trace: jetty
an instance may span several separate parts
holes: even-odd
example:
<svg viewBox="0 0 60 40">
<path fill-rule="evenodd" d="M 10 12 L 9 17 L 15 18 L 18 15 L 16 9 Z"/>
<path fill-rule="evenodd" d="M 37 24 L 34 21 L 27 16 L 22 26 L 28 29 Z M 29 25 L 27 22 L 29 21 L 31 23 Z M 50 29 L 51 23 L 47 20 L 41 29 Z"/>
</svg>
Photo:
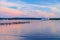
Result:
<svg viewBox="0 0 60 40">
<path fill-rule="evenodd" d="M 0 25 L 7 25 L 18 24 L 23 24 L 30 23 L 30 21 L 27 21 L 23 22 L 12 22 L 4 23 L 0 23 Z"/>
</svg>

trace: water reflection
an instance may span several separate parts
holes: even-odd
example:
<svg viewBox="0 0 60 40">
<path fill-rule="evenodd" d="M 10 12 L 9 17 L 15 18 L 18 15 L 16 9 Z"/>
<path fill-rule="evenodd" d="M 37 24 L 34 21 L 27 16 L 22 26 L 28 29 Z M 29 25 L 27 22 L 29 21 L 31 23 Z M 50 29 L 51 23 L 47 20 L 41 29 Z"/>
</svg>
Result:
<svg viewBox="0 0 60 40">
<path fill-rule="evenodd" d="M 59 40 L 60 36 L 60 29 L 59 24 L 60 26 L 60 21 L 55 22 L 57 21 L 38 21 L 34 20 L 36 21 L 33 20 L 31 21 L 29 22 L 31 23 L 23 24 L 19 24 L 5 25 L 0 25 L 0 40 L 46 40 L 44 39 L 49 40 L 53 40 L 51 39 L 55 40 Z"/>
<path fill-rule="evenodd" d="M 7 22 L 3 23 L 5 22 L 0 23 L 0 25 L 8 25 L 17 24 L 21 24 L 30 23 L 30 21 L 25 21 L 23 22 Z"/>
</svg>

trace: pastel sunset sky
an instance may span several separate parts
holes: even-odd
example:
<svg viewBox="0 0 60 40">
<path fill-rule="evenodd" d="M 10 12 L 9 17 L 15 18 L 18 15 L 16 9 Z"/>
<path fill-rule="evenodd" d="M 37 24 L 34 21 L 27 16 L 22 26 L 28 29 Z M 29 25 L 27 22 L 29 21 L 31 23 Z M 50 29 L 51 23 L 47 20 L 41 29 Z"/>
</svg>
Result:
<svg viewBox="0 0 60 40">
<path fill-rule="evenodd" d="M 39 17 L 39 18 L 42 17 L 49 17 L 47 18 L 54 17 L 59 17 L 60 19 L 60 0 L 0 0 L 0 17 L 36 17 L 34 18 Z"/>
</svg>

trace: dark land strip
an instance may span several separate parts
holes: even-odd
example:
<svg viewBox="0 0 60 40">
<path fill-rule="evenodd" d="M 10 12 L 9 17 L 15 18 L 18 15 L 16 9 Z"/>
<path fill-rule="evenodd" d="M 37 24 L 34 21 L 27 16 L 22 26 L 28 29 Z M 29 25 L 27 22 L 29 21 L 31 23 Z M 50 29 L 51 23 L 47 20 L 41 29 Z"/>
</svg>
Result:
<svg viewBox="0 0 60 40">
<path fill-rule="evenodd" d="M 60 18 L 0 18 L 0 20 L 60 20 Z"/>
</svg>

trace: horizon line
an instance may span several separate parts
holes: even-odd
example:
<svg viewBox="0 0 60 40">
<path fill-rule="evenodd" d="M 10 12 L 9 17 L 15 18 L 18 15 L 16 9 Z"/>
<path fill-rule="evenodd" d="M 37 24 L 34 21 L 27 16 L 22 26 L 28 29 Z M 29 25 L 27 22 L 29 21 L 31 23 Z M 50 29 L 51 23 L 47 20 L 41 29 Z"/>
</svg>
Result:
<svg viewBox="0 0 60 40">
<path fill-rule="evenodd" d="M 21 18 L 15 17 L 17 18 L 0 18 L 0 20 L 60 20 L 60 18 Z"/>
</svg>

